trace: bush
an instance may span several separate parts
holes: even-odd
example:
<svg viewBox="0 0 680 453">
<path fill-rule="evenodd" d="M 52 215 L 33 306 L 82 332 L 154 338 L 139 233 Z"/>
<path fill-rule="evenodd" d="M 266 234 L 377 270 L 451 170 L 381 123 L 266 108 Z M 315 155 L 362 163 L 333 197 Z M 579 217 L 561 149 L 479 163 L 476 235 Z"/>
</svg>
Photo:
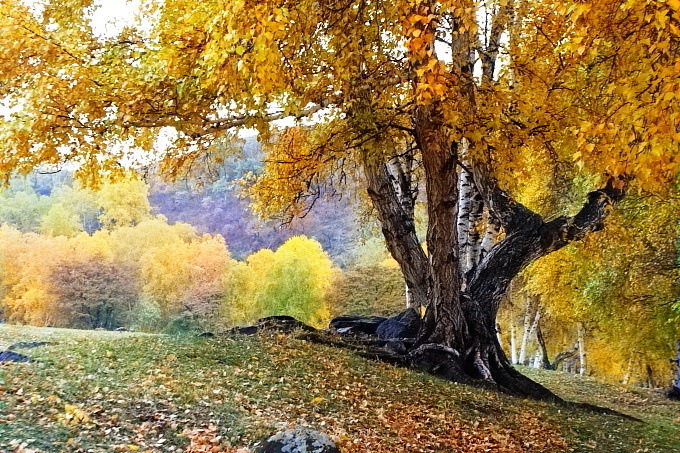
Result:
<svg viewBox="0 0 680 453">
<path fill-rule="evenodd" d="M 366 316 L 390 316 L 405 308 L 405 284 L 400 271 L 397 267 L 380 264 L 353 267 L 344 271 L 334 286 L 329 296 L 329 302 L 334 316 L 344 314 Z"/>
</svg>

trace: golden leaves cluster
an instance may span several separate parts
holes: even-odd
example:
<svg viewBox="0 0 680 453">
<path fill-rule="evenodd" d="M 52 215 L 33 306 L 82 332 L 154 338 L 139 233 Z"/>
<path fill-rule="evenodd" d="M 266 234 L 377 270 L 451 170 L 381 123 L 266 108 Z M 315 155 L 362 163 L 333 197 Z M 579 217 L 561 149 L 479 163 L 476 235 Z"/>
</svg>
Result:
<svg viewBox="0 0 680 453">
<path fill-rule="evenodd" d="M 20 2 L 3 2 L 0 7 L 0 98 L 16 111 L 0 122 L 0 175 L 29 170 L 39 164 L 78 163 L 81 177 L 95 179 L 104 171 L 118 171 L 121 162 L 145 160 L 136 148 L 152 154 L 163 140 L 172 142 L 170 150 L 160 151 L 180 165 L 187 154 L 209 152 L 212 140 L 233 124 L 268 132 L 272 111 L 301 117 L 311 105 L 332 107 L 334 112 L 313 126 L 331 142 L 333 130 L 324 124 L 342 115 L 400 117 L 399 124 L 407 127 L 413 104 L 436 104 L 456 140 L 466 137 L 482 158 L 492 163 L 501 179 L 513 181 L 513 173 L 529 155 L 589 173 L 635 173 L 639 185 L 658 190 L 678 171 L 679 12 L 677 0 L 604 0 L 596 2 L 565 0 L 475 2 L 471 0 L 367 2 L 213 0 L 190 4 L 184 0 L 153 2 L 143 13 L 154 20 L 150 31 L 128 27 L 115 37 L 100 37 L 91 29 L 88 17 L 91 1 L 49 1 L 41 18 Z M 492 51 L 483 47 L 484 34 L 503 9 L 506 31 L 502 35 L 495 79 L 483 81 L 477 72 L 482 56 Z M 321 159 L 340 159 L 330 145 Z M 437 49 L 436 41 L 448 42 L 446 51 Z"/>
</svg>

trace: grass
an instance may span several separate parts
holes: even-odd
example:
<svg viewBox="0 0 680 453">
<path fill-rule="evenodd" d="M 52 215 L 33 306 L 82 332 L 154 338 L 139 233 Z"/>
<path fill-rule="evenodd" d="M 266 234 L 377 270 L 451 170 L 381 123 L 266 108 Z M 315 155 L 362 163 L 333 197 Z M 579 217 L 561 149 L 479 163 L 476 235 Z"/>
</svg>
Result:
<svg viewBox="0 0 680 453">
<path fill-rule="evenodd" d="M 32 363 L 0 365 L 0 452 L 229 452 L 250 446 L 280 428 L 299 424 L 312 426 L 335 437 L 344 453 L 563 452 L 638 452 L 665 453 L 680 452 L 680 404 L 666 401 L 659 392 L 605 385 L 588 378 L 527 369 L 521 370 L 568 399 L 606 406 L 639 418 L 639 422 L 531 401 L 451 383 L 422 374 L 361 359 L 344 350 L 312 344 L 284 335 L 239 336 L 209 339 L 190 337 L 8 326 L 0 324 L 0 351 L 17 341 L 51 341 L 50 345 L 19 351 L 33 357 Z"/>
</svg>

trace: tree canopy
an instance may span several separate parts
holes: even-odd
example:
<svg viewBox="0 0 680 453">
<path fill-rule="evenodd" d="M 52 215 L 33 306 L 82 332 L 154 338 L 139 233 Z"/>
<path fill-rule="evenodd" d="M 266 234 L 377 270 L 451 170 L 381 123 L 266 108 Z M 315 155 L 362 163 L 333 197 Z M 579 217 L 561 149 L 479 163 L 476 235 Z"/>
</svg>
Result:
<svg viewBox="0 0 680 453">
<path fill-rule="evenodd" d="M 476 2 L 471 0 L 374 2 L 370 1 L 307 1 L 285 2 L 207 1 L 196 5 L 177 0 L 144 3 L 137 29 L 132 23 L 116 36 L 100 36 L 90 20 L 98 8 L 93 0 L 3 2 L 0 12 L 2 49 L 0 95 L 7 106 L 19 109 L 2 123 L 2 172 L 24 171 L 38 164 L 60 165 L 69 160 L 83 163 L 82 173 L 117 168 L 123 159 L 147 159 L 139 154 L 125 156 L 124 141 L 150 152 L 163 128 L 170 127 L 174 166 L 203 153 L 226 130 L 243 125 L 266 131 L 269 120 L 289 115 L 300 117 L 322 112 L 300 146 L 315 147 L 323 158 L 305 172 L 318 173 L 349 152 L 348 145 L 403 139 L 416 105 L 433 105 L 442 110 L 442 121 L 454 137 L 465 137 L 502 173 L 515 180 L 515 170 L 532 171 L 542 159 L 598 173 L 632 173 L 647 186 L 658 186 L 660 180 L 674 177 L 677 170 L 677 76 L 680 69 L 677 53 L 679 3 L 675 0 L 577 2 L 560 0 L 525 1 L 511 0 Z"/>
</svg>

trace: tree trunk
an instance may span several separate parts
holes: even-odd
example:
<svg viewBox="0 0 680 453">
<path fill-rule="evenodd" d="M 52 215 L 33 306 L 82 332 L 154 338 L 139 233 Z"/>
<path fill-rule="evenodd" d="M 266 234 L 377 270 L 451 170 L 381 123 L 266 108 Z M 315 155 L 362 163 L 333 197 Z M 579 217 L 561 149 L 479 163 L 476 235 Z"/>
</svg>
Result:
<svg viewBox="0 0 680 453">
<path fill-rule="evenodd" d="M 467 324 L 460 300 L 459 245 L 455 226 L 458 203 L 458 188 L 457 171 L 458 145 L 450 142 L 444 131 L 443 120 L 438 111 L 431 106 L 418 107 L 416 115 L 416 140 L 422 152 L 422 158 L 425 175 L 428 217 L 427 244 L 430 267 L 431 287 L 430 302 L 425 316 L 422 342 L 433 343 L 457 349 L 464 345 L 464 339 L 467 335 Z"/>
<path fill-rule="evenodd" d="M 536 337 L 539 348 L 540 364 L 540 368 L 549 370 L 553 369 L 549 361 L 547 349 L 544 337 L 539 323 L 536 328 Z"/>
<path fill-rule="evenodd" d="M 584 337 L 584 331 L 582 323 L 577 323 L 577 339 L 579 358 L 579 374 L 584 375 L 586 370 L 586 357 Z"/>
<path fill-rule="evenodd" d="M 524 326 L 522 340 L 521 340 L 518 363 L 522 365 L 526 365 L 526 351 L 529 340 L 533 335 L 538 325 L 540 318 L 540 312 L 534 297 L 527 297 L 524 318 L 523 324 Z"/>
<path fill-rule="evenodd" d="M 516 328 L 514 322 L 511 322 L 510 327 L 510 346 L 511 360 L 512 364 L 517 364 L 518 362 L 518 357 L 516 343 L 516 334 L 515 330 Z"/>
<path fill-rule="evenodd" d="M 389 252 L 399 264 L 407 287 L 407 303 L 411 306 L 427 306 L 429 299 L 429 263 L 417 237 L 413 212 L 414 194 L 404 186 L 408 180 L 408 176 L 402 175 L 395 178 L 393 174 L 403 170 L 394 164 L 390 165 L 373 160 L 366 156 L 364 166 L 368 194 L 376 211 Z"/>
<path fill-rule="evenodd" d="M 680 401 L 680 340 L 678 340 L 676 346 L 677 348 L 676 357 L 674 361 L 676 366 L 675 376 L 673 381 L 671 387 L 667 393 L 668 398 L 678 400 Z"/>
</svg>

